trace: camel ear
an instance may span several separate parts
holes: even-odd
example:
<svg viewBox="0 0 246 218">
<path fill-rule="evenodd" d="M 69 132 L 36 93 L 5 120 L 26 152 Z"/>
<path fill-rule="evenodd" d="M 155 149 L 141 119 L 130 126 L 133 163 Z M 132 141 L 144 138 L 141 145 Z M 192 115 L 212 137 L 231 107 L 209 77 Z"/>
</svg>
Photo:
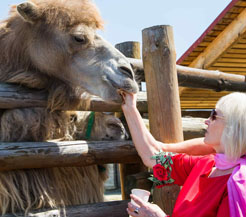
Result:
<svg viewBox="0 0 246 218">
<path fill-rule="evenodd" d="M 20 15 L 26 22 L 33 23 L 38 19 L 39 15 L 37 6 L 34 4 L 29 2 L 25 2 L 23 3 L 22 3 L 18 5 L 17 6 L 17 10 Z"/>
</svg>

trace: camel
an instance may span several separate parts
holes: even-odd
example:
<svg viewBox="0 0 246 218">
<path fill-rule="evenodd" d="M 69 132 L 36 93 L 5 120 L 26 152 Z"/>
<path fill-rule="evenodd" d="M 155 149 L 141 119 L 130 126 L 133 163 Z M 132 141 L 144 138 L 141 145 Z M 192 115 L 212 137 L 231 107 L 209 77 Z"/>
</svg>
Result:
<svg viewBox="0 0 246 218">
<path fill-rule="evenodd" d="M 71 124 L 71 113 L 58 109 L 65 108 L 75 109 L 81 104 L 88 104 L 90 94 L 99 96 L 107 101 L 121 102 L 122 98 L 118 95 L 119 90 L 135 93 L 139 90 L 131 66 L 127 59 L 109 43 L 95 32 L 104 26 L 97 7 L 89 0 L 31 0 L 11 8 L 9 17 L 0 24 L 0 82 L 16 84 L 30 88 L 48 91 L 48 103 L 47 108 L 21 108 L 4 110 L 0 110 L 0 141 L 5 142 L 32 141 L 45 141 L 63 137 L 72 140 L 78 138 L 78 133 L 82 130 L 82 126 L 74 128 L 75 124 Z M 1 214 L 22 212 L 26 214 L 31 210 L 45 208 L 59 208 L 65 206 L 91 203 L 103 201 L 103 184 L 106 178 L 105 173 L 96 165 L 85 167 L 75 167 L 19 170 L 0 172 L 0 210 Z"/>
<path fill-rule="evenodd" d="M 92 130 L 90 134 L 89 139 L 94 141 L 99 140 L 124 140 L 129 138 L 128 134 L 123 124 L 119 118 L 115 117 L 113 113 L 99 112 L 95 112 L 94 117 L 94 124 Z M 72 131 L 74 135 L 73 134 L 73 139 L 78 140 L 82 140 L 86 139 L 86 133 L 88 126 L 88 122 L 91 112 L 78 111 L 70 114 L 75 127 Z"/>
</svg>

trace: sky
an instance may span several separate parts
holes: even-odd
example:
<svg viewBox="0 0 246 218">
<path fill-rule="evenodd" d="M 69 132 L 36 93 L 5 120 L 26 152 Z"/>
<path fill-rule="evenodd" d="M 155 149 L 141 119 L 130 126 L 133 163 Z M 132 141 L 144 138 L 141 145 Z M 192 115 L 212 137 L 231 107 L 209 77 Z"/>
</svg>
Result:
<svg viewBox="0 0 246 218">
<path fill-rule="evenodd" d="M 143 29 L 157 25 L 170 25 L 173 27 L 175 47 L 177 55 L 177 59 L 191 46 L 222 11 L 232 0 L 150 0 L 94 0 L 101 13 L 102 16 L 105 22 L 105 30 L 97 32 L 114 45 L 126 41 L 137 41 L 142 43 L 142 31 Z M 0 0 L 0 21 L 8 16 L 9 5 L 17 4 L 26 0 Z"/>
</svg>

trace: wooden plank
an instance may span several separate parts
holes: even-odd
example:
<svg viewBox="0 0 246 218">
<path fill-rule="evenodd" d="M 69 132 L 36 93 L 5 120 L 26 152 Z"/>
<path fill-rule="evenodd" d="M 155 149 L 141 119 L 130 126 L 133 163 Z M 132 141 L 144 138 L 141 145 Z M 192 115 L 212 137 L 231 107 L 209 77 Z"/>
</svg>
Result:
<svg viewBox="0 0 246 218">
<path fill-rule="evenodd" d="M 217 37 L 214 37 L 206 35 L 204 39 L 203 40 L 203 41 L 207 42 L 211 42 Z"/>
<path fill-rule="evenodd" d="M 221 96 L 221 95 L 220 91 L 218 96 L 216 92 L 214 93 L 209 93 L 205 91 L 204 92 L 204 93 L 195 92 L 197 91 L 195 90 L 194 96 L 189 94 L 191 93 L 189 92 L 184 92 L 183 96 L 182 94 L 182 99 L 185 100 L 193 100 L 193 101 L 197 98 L 204 99 L 202 98 L 207 99 L 205 98 L 209 99 L 207 98 L 211 99 L 215 99 L 219 96 Z"/>
<path fill-rule="evenodd" d="M 234 6 L 228 11 L 231 13 L 237 13 L 237 14 L 241 13 L 244 9 L 246 7 L 238 6 Z"/>
<path fill-rule="evenodd" d="M 244 68 L 240 68 L 234 67 L 236 68 L 230 67 L 210 67 L 207 69 L 212 70 L 216 70 L 225 72 L 229 72 L 228 71 L 236 73 L 237 72 L 246 72 L 246 69 Z"/>
<path fill-rule="evenodd" d="M 189 109 L 208 109 L 215 108 L 216 104 L 215 104 L 209 103 L 211 104 L 207 104 L 199 105 L 201 104 L 197 105 L 199 104 L 193 104 L 189 107 L 190 106 L 185 105 L 184 108 Z"/>
<path fill-rule="evenodd" d="M 188 65 L 192 62 L 190 61 L 183 61 L 182 64 L 184 66 L 190 66 Z"/>
<path fill-rule="evenodd" d="M 184 138 L 186 140 L 199 137 L 203 137 L 207 128 L 207 126 L 205 123 L 206 118 L 198 118 L 188 117 L 184 117 L 182 118 L 182 122 Z M 147 128 L 149 129 L 149 121 L 148 119 L 144 119 L 144 122 Z M 209 116 L 208 114 L 207 118 Z"/>
<path fill-rule="evenodd" d="M 182 98 L 187 99 L 191 99 L 195 100 L 194 99 L 199 97 L 202 98 L 206 98 L 206 97 L 211 99 L 212 98 L 216 98 L 217 96 L 221 96 L 221 93 L 223 92 L 207 92 L 207 90 L 204 90 L 202 93 L 197 91 L 197 89 L 191 89 L 193 90 L 188 90 L 188 91 L 183 93 Z M 190 92 L 194 92 L 194 95 L 190 95 Z"/>
<path fill-rule="evenodd" d="M 193 106 L 193 105 L 190 107 L 184 106 L 181 108 L 190 109 L 208 109 L 215 108 L 215 105 L 211 104 L 212 105 L 207 105 L 203 106 L 205 105 L 201 105 Z"/>
<path fill-rule="evenodd" d="M 192 54 L 191 52 L 189 56 L 192 57 L 196 57 L 201 53 L 197 51 L 198 52 L 192 51 Z"/>
<path fill-rule="evenodd" d="M 195 99 L 200 97 L 202 100 L 202 98 L 206 99 L 206 97 L 210 99 L 214 99 L 212 98 L 216 99 L 219 96 L 221 96 L 221 92 L 220 92 L 210 93 L 206 92 L 206 91 L 205 89 L 203 93 L 197 92 L 197 90 L 193 90 L 194 94 L 194 96 L 192 95 L 190 95 L 190 91 L 186 92 L 184 92 L 183 96 L 182 94 L 182 99 L 187 100 L 195 100 Z M 217 93 L 218 93 L 220 94 L 218 95 Z"/>
<path fill-rule="evenodd" d="M 246 44 L 243 44 L 237 43 L 235 44 L 230 48 L 235 49 L 246 49 Z"/>
<path fill-rule="evenodd" d="M 212 42 L 208 42 L 204 41 L 200 43 L 199 46 L 206 47 Z M 183 63 L 182 62 L 182 64 L 183 64 Z"/>
<path fill-rule="evenodd" d="M 187 57 L 183 60 L 188 62 L 189 61 L 193 61 L 195 57 L 189 56 Z M 182 64 L 180 65 L 183 65 L 183 61 Z"/>
<path fill-rule="evenodd" d="M 211 90 L 207 89 L 207 90 L 202 89 L 188 88 L 185 90 L 188 92 L 194 92 L 194 96 L 195 94 L 202 95 L 206 93 L 206 95 L 210 96 L 211 95 L 218 95 L 218 96 L 223 94 L 224 93 L 230 93 L 227 91 L 218 92 Z M 186 93 L 185 91 L 184 94 Z M 241 77 L 243 77 L 242 75 Z"/>
<path fill-rule="evenodd" d="M 238 75 L 242 75 L 245 76 L 246 74 L 246 72 L 240 72 L 230 71 L 226 71 L 226 73 Z"/>
<path fill-rule="evenodd" d="M 25 88 L 14 84 L 10 84 L 0 83 L 0 108 L 5 109 L 21 108 L 32 107 L 47 107 L 47 93 L 44 91 L 37 90 Z M 121 111 L 121 104 L 117 104 L 112 102 L 104 102 L 101 98 L 94 96 L 91 97 L 90 105 L 88 106 L 83 105 L 75 110 L 82 111 L 95 111 L 110 112 L 114 112 Z M 146 93 L 142 92 L 138 92 L 138 106 L 139 110 L 147 112 L 146 97 Z M 69 110 L 72 108 L 59 108 L 62 110 Z"/>
<path fill-rule="evenodd" d="M 207 35 L 213 37 L 217 37 L 222 31 L 211 30 Z"/>
<path fill-rule="evenodd" d="M 213 30 L 218 31 L 222 31 L 228 26 L 225 24 L 216 24 L 213 29 Z"/>
<path fill-rule="evenodd" d="M 150 127 L 150 131 L 157 140 L 164 142 L 177 142 L 183 140 L 183 136 L 181 114 L 180 106 L 177 74 L 176 67 L 176 55 L 173 37 L 173 31 L 171 26 L 156 26 L 142 30 L 143 46 L 143 57 L 144 69 L 146 73 L 145 75 L 147 86 L 148 107 Z M 154 189 L 153 199 L 166 213 L 171 215 L 177 197 L 179 192 L 179 187 L 175 186 L 170 186 L 158 190 Z"/>
<path fill-rule="evenodd" d="M 208 92 L 205 92 L 205 94 L 201 96 L 198 95 L 198 94 L 193 97 L 189 94 L 191 93 L 189 92 L 184 93 L 187 95 L 183 96 L 182 94 L 182 101 L 191 101 L 206 100 L 210 99 L 208 100 L 214 101 L 212 100 L 216 101 L 217 98 L 221 97 L 221 95 L 208 95 L 206 99 L 206 96 L 204 95 Z M 195 93 L 197 92 L 195 91 L 194 91 Z M 189 97 L 190 96 L 192 97 Z"/>
<path fill-rule="evenodd" d="M 226 13 L 224 17 L 223 18 L 227 19 L 231 19 L 236 20 L 234 19 L 240 15 L 237 13 L 228 13 L 230 12 Z M 242 13 L 242 12 L 241 11 L 241 13 Z"/>
<path fill-rule="evenodd" d="M 126 57 L 131 58 L 141 59 L 140 44 L 139 42 L 129 41 L 128 42 L 124 42 L 116 44 L 115 47 L 125 55 Z"/>
<path fill-rule="evenodd" d="M 196 58 L 190 65 L 190 67 L 194 67 L 199 68 L 206 69 L 212 65 L 226 50 L 230 48 L 230 46 L 234 44 L 238 38 L 238 36 L 245 34 L 246 30 L 246 21 L 245 23 L 246 15 L 246 9 L 244 9 L 238 17 L 229 25 L 227 27 L 211 44 L 207 47 L 205 51 Z"/>
<path fill-rule="evenodd" d="M 181 85 L 179 86 L 202 88 L 206 88 L 205 86 L 209 84 L 210 88 L 214 87 L 213 89 L 217 91 L 227 90 L 229 89 L 225 88 L 223 87 L 226 86 L 227 81 L 232 81 L 232 77 L 235 75 L 231 75 L 217 71 L 213 72 L 204 70 L 203 71 L 199 71 L 198 69 L 184 67 L 177 65 L 179 85 Z M 231 84 L 234 88 L 238 90 L 240 86 L 239 84 L 242 83 L 244 87 L 245 81 L 245 77 L 243 76 L 235 76 L 238 78 L 240 77 L 241 82 L 237 81 L 232 82 Z M 186 80 L 185 85 L 181 83 Z M 187 71 L 189 71 L 189 74 L 187 74 Z M 193 84 L 189 84 L 190 81 Z M 213 79 L 217 78 L 217 80 Z M 198 84 L 197 85 L 197 86 L 194 85 Z M 202 80 L 202 85 L 201 83 Z"/>
<path fill-rule="evenodd" d="M 119 201 L 105 202 L 89 204 L 84 205 L 70 206 L 65 208 L 57 209 L 50 209 L 35 211 L 31 212 L 26 215 L 22 214 L 15 214 L 17 215 L 9 214 L 8 214 L 4 216 L 11 217 L 18 216 L 18 217 L 22 216 L 35 217 L 127 217 L 128 215 L 126 211 L 127 205 L 129 201 L 125 200 L 126 201 Z"/>
<path fill-rule="evenodd" d="M 223 17 L 218 23 L 220 24 L 224 24 L 229 25 L 233 20 L 234 19 L 226 18 Z"/>
<path fill-rule="evenodd" d="M 37 168 L 58 167 L 81 166 L 86 166 L 94 164 L 117 163 L 142 163 L 131 141 L 96 141 L 92 142 L 82 141 L 66 141 L 58 142 L 52 141 L 54 142 L 20 142 L 10 143 L 0 142 L 0 171 L 5 171 L 21 169 Z M 206 127 L 203 122 L 205 121 L 200 118 L 182 118 L 183 128 L 184 135 L 191 137 L 191 135 L 203 134 Z M 146 125 L 149 126 L 148 121 L 145 120 Z"/>
<path fill-rule="evenodd" d="M 192 100 L 194 101 L 190 100 L 192 101 L 182 101 L 182 100 L 181 98 L 182 103 L 181 101 L 182 106 L 190 107 L 193 106 L 191 107 L 195 107 L 199 106 L 200 108 L 205 107 L 207 108 L 209 104 L 209 106 L 211 105 L 215 105 L 217 101 L 219 98 L 218 99 L 213 101 L 208 99 L 203 101 L 197 100 L 198 101 Z M 213 106 L 212 108 L 214 108 Z"/>
<path fill-rule="evenodd" d="M 212 102 L 211 101 L 217 102 L 216 101 L 218 98 L 218 96 L 211 96 L 213 97 L 208 96 L 207 98 L 204 96 L 201 97 L 197 96 L 192 97 L 194 96 L 187 97 L 189 96 L 183 97 L 183 95 L 181 99 L 183 103 L 186 102 L 195 102 L 193 101 L 199 102 L 197 101 L 201 102 L 206 101 Z"/>
<path fill-rule="evenodd" d="M 234 58 L 230 57 L 226 58 L 225 57 L 224 55 L 221 59 L 220 57 L 216 63 L 246 63 L 246 58 Z"/>
<path fill-rule="evenodd" d="M 213 105 L 216 104 L 217 101 L 216 100 L 214 101 L 207 101 L 209 100 L 205 101 L 197 100 L 198 101 L 192 100 L 194 101 L 184 101 L 183 100 L 182 105 L 188 105 L 186 106 L 190 105 L 194 106 L 193 105 L 205 106 L 213 104 Z"/>
<path fill-rule="evenodd" d="M 64 141 L 60 142 L 30 142 L 8 143 L 0 142 L 0 171 L 6 171 L 16 169 L 41 168 L 54 167 L 81 166 L 86 166 L 95 164 L 116 163 L 135 163 L 140 162 L 140 158 L 137 155 L 137 153 L 131 141 L 68 141 Z"/>
<path fill-rule="evenodd" d="M 244 54 L 242 54 L 228 53 L 227 52 L 220 57 L 222 58 L 226 58 L 241 59 L 246 59 L 246 53 Z"/>
<path fill-rule="evenodd" d="M 186 117 L 182 118 L 182 122 L 183 130 L 186 130 L 184 131 L 183 132 L 184 136 L 184 140 L 186 140 L 200 137 L 204 137 L 206 129 L 207 129 L 207 125 L 205 124 L 205 120 L 207 119 L 201 118 L 184 118 Z"/>
<path fill-rule="evenodd" d="M 237 6 L 246 7 L 246 2 L 244 1 L 238 1 L 235 5 Z"/>
<path fill-rule="evenodd" d="M 246 50 L 245 49 L 231 48 L 227 50 L 226 53 L 229 54 L 246 54 Z"/>
<path fill-rule="evenodd" d="M 242 38 L 238 40 L 238 43 L 246 44 L 246 39 L 244 38 Z"/>
<path fill-rule="evenodd" d="M 239 68 L 246 68 L 246 62 L 242 63 L 237 63 L 233 62 L 235 63 L 227 62 L 229 63 L 225 62 L 221 63 L 223 62 L 217 62 L 215 63 L 211 66 L 216 67 L 224 67 Z"/>
<path fill-rule="evenodd" d="M 178 65 L 176 67 L 178 72 L 178 76 L 179 86 L 196 88 L 211 89 L 218 91 L 226 90 L 231 91 L 245 91 L 245 77 L 241 75 L 230 74 L 224 73 L 219 71 L 215 68 L 216 71 L 211 71 L 192 68 L 191 68 Z M 142 70 L 142 64 L 141 60 L 131 59 L 129 59 L 129 60 L 133 66 L 134 65 L 139 71 Z"/>
<path fill-rule="evenodd" d="M 212 67 L 208 69 L 216 71 L 209 71 L 181 66 L 177 65 L 178 77 L 179 82 L 179 86 L 188 87 L 219 90 L 238 91 L 246 92 L 245 76 L 240 75 L 236 75 L 235 73 L 239 73 L 246 74 L 246 68 L 220 67 Z M 15 85 L 5 84 L 0 83 L 0 108 L 12 108 L 35 107 L 47 107 L 46 99 L 47 93 L 35 90 L 25 89 L 21 87 Z M 105 102 L 101 99 L 97 97 L 92 97 L 89 107 L 80 107 L 75 110 L 103 111 L 106 111 L 110 112 L 121 111 L 121 104 L 117 104 Z M 140 112 L 147 112 L 146 92 L 140 92 L 138 96 L 137 106 Z M 143 72 L 142 60 L 133 59 L 129 59 L 132 65 L 138 70 Z M 224 72 L 234 72 L 235 74 L 224 73 L 218 71 L 216 70 L 220 70 Z M 66 108 L 61 108 L 62 110 L 66 110 Z"/>
<path fill-rule="evenodd" d="M 206 47 L 198 46 L 192 51 L 197 52 L 203 52 L 204 51 Z"/>
</svg>

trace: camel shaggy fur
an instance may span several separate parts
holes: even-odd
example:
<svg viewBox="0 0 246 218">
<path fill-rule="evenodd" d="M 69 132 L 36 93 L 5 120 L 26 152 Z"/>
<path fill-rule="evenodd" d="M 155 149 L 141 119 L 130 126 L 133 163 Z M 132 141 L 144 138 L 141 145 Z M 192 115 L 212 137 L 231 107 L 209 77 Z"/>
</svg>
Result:
<svg viewBox="0 0 246 218">
<path fill-rule="evenodd" d="M 0 24 L 0 82 L 13 83 L 28 87 L 42 90 L 45 89 L 48 93 L 48 108 L 28 108 L 4 110 L 0 110 L 0 138 L 2 142 L 35 141 L 43 141 L 59 138 L 72 139 L 78 139 L 83 131 L 83 125 L 77 123 L 78 119 L 74 121 L 75 116 L 68 112 L 57 110 L 63 108 L 76 108 L 79 104 L 88 102 L 87 93 L 96 95 L 108 101 L 122 102 L 118 92 L 119 88 L 131 92 L 137 92 L 137 85 L 134 79 L 134 74 L 128 61 L 123 55 L 96 33 L 96 29 L 102 28 L 103 22 L 96 7 L 88 0 L 32 0 L 11 8 L 10 17 Z M 58 207 L 103 201 L 103 184 L 106 178 L 105 172 L 101 172 L 97 165 L 85 167 L 75 167 L 19 170 L 0 172 L 0 211 L 3 215 L 8 212 L 13 213 L 18 211 L 26 213 L 33 209 L 40 209 L 46 207 Z M 98 140 L 112 138 L 109 133 L 99 133 L 100 127 L 94 132 L 99 134 Z M 113 122 L 105 128 L 105 132 L 114 126 Z M 123 131 L 119 130 L 117 139 L 122 138 Z"/>
</svg>

